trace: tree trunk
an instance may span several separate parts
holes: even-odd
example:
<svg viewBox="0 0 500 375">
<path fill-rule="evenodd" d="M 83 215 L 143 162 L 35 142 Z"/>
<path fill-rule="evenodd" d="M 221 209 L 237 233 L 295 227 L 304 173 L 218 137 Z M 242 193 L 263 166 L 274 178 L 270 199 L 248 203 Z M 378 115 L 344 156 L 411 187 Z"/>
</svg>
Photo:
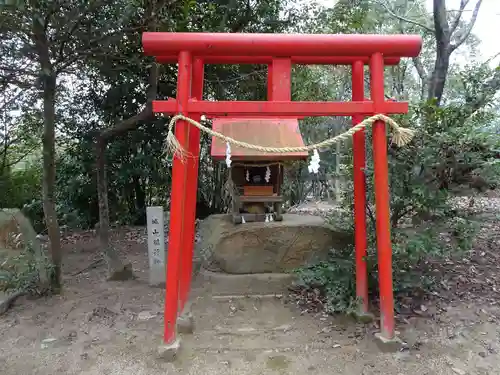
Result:
<svg viewBox="0 0 500 375">
<path fill-rule="evenodd" d="M 122 194 L 125 201 L 125 204 L 127 208 L 127 212 L 130 218 L 134 218 L 132 222 L 133 225 L 135 225 L 135 215 L 137 214 L 135 199 L 135 193 L 134 189 L 133 182 L 127 182 L 123 188 Z"/>
<path fill-rule="evenodd" d="M 56 175 L 55 156 L 55 103 L 57 76 L 50 60 L 49 49 L 45 25 L 41 23 L 40 18 L 35 15 L 33 19 L 33 37 L 40 66 L 40 81 L 42 84 L 42 90 L 44 129 L 42 138 L 43 152 L 43 168 L 42 195 L 45 223 L 47 228 L 50 244 L 50 253 L 53 269 L 50 282 L 53 291 L 59 292 L 62 285 L 61 277 L 62 257 L 62 249 L 60 241 L 60 231 L 57 219 L 57 213 L 54 200 Z"/>
<path fill-rule="evenodd" d="M 43 103 L 44 129 L 42 142 L 43 144 L 43 181 L 42 185 L 43 195 L 43 205 L 44 213 L 50 244 L 50 253 L 53 267 L 53 272 L 51 276 L 51 286 L 55 291 L 59 291 L 62 285 L 61 277 L 62 257 L 62 249 L 60 239 L 60 231 L 58 223 L 54 197 L 55 195 L 56 170 L 55 161 L 55 106 L 56 78 L 55 74 L 51 72 L 50 74 L 45 74 L 42 80 L 43 84 Z"/>
<path fill-rule="evenodd" d="M 442 46 L 437 48 L 437 54 L 434 69 L 431 76 L 428 88 L 428 100 L 436 100 L 436 104 L 440 104 L 442 99 L 448 73 L 450 61 L 450 57 L 449 46 Z"/>
<path fill-rule="evenodd" d="M 137 176 L 132 177 L 134 181 L 135 199 L 135 203 L 134 207 L 136 212 L 136 225 L 146 225 L 146 195 L 145 188 L 142 184 L 142 180 Z"/>
<path fill-rule="evenodd" d="M 121 260 L 117 252 L 109 242 L 109 214 L 105 160 L 106 141 L 99 136 L 96 141 L 96 159 L 98 200 L 99 212 L 98 234 L 101 251 L 104 253 L 108 268 L 108 280 L 126 280 L 133 278 L 132 267 L 130 263 L 124 264 Z"/>
<path fill-rule="evenodd" d="M 154 117 L 152 110 L 152 103 L 157 95 L 157 87 L 159 72 L 159 65 L 153 62 L 150 66 L 149 71 L 149 83 L 147 91 L 147 100 L 145 108 L 136 115 L 124 120 L 112 127 L 102 130 L 97 137 L 96 144 L 97 184 L 99 207 L 99 230 L 100 246 L 108 261 L 108 269 L 110 272 L 110 280 L 121 280 L 128 279 L 133 277 L 131 265 L 123 263 L 116 252 L 109 243 L 109 213 L 106 172 L 105 167 L 105 151 L 107 143 L 117 136 L 137 128 L 140 124 Z M 160 9 L 167 5 L 168 1 L 157 1 L 153 0 L 147 2 L 145 17 L 148 20 L 147 31 L 157 31 L 157 17 Z"/>
<path fill-rule="evenodd" d="M 105 167 L 106 163 L 105 158 L 105 151 L 107 143 L 117 136 L 125 133 L 136 128 L 141 123 L 148 120 L 153 117 L 152 106 L 152 101 L 156 98 L 159 70 L 159 66 L 154 62 L 149 70 L 149 75 L 148 100 L 144 109 L 136 115 L 122 121 L 113 127 L 104 130 L 97 136 L 96 145 L 97 183 L 98 189 L 99 210 L 100 224 L 99 229 L 100 243 L 102 250 L 110 261 L 108 263 L 111 279 L 126 279 L 133 277 L 131 267 L 129 270 L 129 264 L 123 266 L 123 262 L 120 261 L 116 252 L 109 243 L 109 211 L 107 189 L 107 183 Z"/>
<path fill-rule="evenodd" d="M 420 26 L 423 29 L 434 34 L 436 41 L 436 58 L 434 68 L 431 74 L 428 74 L 421 61 L 418 57 L 413 58 L 413 63 L 422 82 L 422 88 L 421 95 L 423 100 L 426 86 L 427 86 L 427 100 L 433 100 L 438 107 L 440 105 L 442 98 L 449 68 L 451 54 L 466 41 L 474 26 L 483 0 L 477 0 L 468 23 L 465 27 L 459 27 L 461 23 L 465 7 L 469 4 L 469 0 L 462 0 L 454 17 L 450 17 L 446 5 L 446 0 L 433 0 L 433 21 L 434 27 L 432 28 L 427 25 L 396 14 L 383 2 L 380 2 L 386 10 L 400 21 L 400 28 L 402 33 L 404 31 L 402 25 L 403 22 Z M 408 12 L 408 0 L 404 5 L 404 13 Z"/>
</svg>

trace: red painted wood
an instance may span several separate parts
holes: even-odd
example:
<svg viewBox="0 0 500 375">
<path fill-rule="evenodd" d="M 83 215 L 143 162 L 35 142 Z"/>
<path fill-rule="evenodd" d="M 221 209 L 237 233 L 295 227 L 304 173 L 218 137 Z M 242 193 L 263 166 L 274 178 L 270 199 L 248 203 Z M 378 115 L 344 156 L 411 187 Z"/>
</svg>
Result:
<svg viewBox="0 0 500 375">
<path fill-rule="evenodd" d="M 386 127 L 385 123 L 381 121 L 377 121 L 374 125 L 372 130 L 373 138 L 373 146 L 375 193 L 377 246 L 378 258 L 380 298 L 381 320 L 381 334 L 385 337 L 390 339 L 394 337 L 394 309 L 393 292 L 392 269 L 392 249 L 391 244 L 390 221 L 389 217 L 390 213 L 389 202 L 390 204 L 388 173 Z M 375 104 L 375 109 L 374 113 L 384 113 L 383 104 L 384 100 L 384 68 L 382 54 L 377 53 L 372 56 L 370 64 L 371 84 L 371 98 Z"/>
<path fill-rule="evenodd" d="M 354 191 L 354 213 L 355 235 L 356 284 L 356 297 L 362 301 L 361 307 L 362 313 L 367 313 L 369 308 L 366 255 L 367 255 L 366 209 L 366 185 L 364 169 L 366 164 L 365 139 L 365 131 L 360 131 L 353 135 L 353 169 Z M 364 66 L 362 61 L 357 61 L 352 66 L 352 100 L 357 101 L 364 100 Z M 363 121 L 364 115 L 353 115 L 352 120 L 353 126 Z"/>
<path fill-rule="evenodd" d="M 164 313 L 164 344 L 170 344 L 176 340 L 176 322 L 178 314 L 179 300 L 179 281 L 181 253 L 183 238 L 183 226 L 185 219 L 185 203 L 186 163 L 183 163 L 179 158 L 175 157 L 173 162 L 172 181 L 171 204 L 170 208 L 171 216 L 169 231 L 168 252 L 166 271 L 166 291 Z M 179 54 L 179 62 L 177 90 L 177 101 L 174 103 L 178 104 L 176 112 L 189 116 L 190 114 L 186 111 L 191 89 L 192 58 L 190 53 L 184 51 Z M 179 142 L 184 148 L 188 148 L 188 123 L 184 121 L 179 121 L 175 128 L 175 135 Z"/>
<path fill-rule="evenodd" d="M 185 219 L 183 231 L 182 251 L 181 256 L 180 281 L 179 289 L 180 297 L 180 310 L 182 312 L 188 299 L 191 286 L 191 282 L 193 266 L 194 245 L 195 233 L 196 205 L 197 200 L 198 174 L 200 146 L 200 130 L 194 126 L 189 125 L 189 129 L 188 152 L 195 157 L 187 158 L 187 176 L 185 186 Z M 191 93 L 192 97 L 201 100 L 203 95 L 204 73 L 204 65 L 201 59 L 195 58 L 193 64 L 193 71 Z M 190 117 L 196 121 L 200 121 L 201 114 L 192 114 Z"/>
<path fill-rule="evenodd" d="M 201 113 L 211 117 L 252 117 L 256 114 L 267 117 L 298 116 L 350 116 L 358 114 L 371 115 L 376 112 L 373 102 L 369 101 L 345 102 L 311 102 L 289 101 L 203 101 L 190 100 L 187 107 L 190 113 Z M 408 103 L 387 101 L 380 103 L 381 112 L 389 114 L 400 113 L 406 113 L 408 110 Z M 177 113 L 175 101 L 169 100 L 165 101 L 153 101 L 153 112 L 173 114 Z"/>
<path fill-rule="evenodd" d="M 284 34 L 151 33 L 143 33 L 143 46 L 146 54 L 156 56 L 158 62 L 169 63 L 179 62 L 177 100 L 153 101 L 153 112 L 171 114 L 182 113 L 197 120 L 202 113 L 211 118 L 218 118 L 213 122 L 238 121 L 240 127 L 249 116 L 255 121 L 266 121 L 290 122 L 308 116 L 353 116 L 353 124 L 361 121 L 364 116 L 379 113 L 407 113 L 408 103 L 387 102 L 384 98 L 384 65 L 396 65 L 401 57 L 418 57 L 422 44 L 422 37 L 414 35 L 328 35 Z M 169 343 L 176 339 L 175 326 L 178 310 L 178 300 L 180 292 L 181 306 L 185 304 L 189 293 L 192 262 L 192 251 L 196 197 L 197 160 L 187 161 L 184 166 L 175 157 L 173 174 L 171 211 L 172 219 L 170 228 L 165 313 L 165 342 Z M 201 99 L 201 89 L 196 82 L 191 86 L 192 57 L 197 58 L 202 71 L 204 64 L 269 64 L 268 102 L 213 102 L 189 99 L 191 88 L 195 98 Z M 373 129 L 377 239 L 379 262 L 382 334 L 388 338 L 394 337 L 394 306 L 392 286 L 392 254 L 390 238 L 387 145 L 384 122 L 377 122 Z M 328 102 L 291 102 L 289 88 L 289 68 L 293 64 L 342 64 L 353 65 L 353 102 L 346 103 Z M 363 256 L 366 252 L 365 182 L 362 170 L 365 164 L 364 148 L 365 144 L 364 134 L 358 133 L 354 138 L 354 160 L 356 236 L 357 295 L 363 299 L 363 310 L 367 309 L 366 265 Z M 199 131 L 181 121 L 177 124 L 175 133 L 181 144 L 193 154 L 199 153 Z M 371 101 L 363 99 L 363 80 L 362 73 L 364 64 L 369 64 L 371 73 Z M 269 159 L 269 155 L 256 155 L 252 160 Z M 263 130 L 246 130 L 246 134 L 258 132 L 265 133 L 268 129 Z M 180 249 L 184 244 L 185 252 L 181 256 Z M 195 68 L 194 76 L 200 72 L 200 68 Z"/>
<path fill-rule="evenodd" d="M 417 35 L 367 35 L 345 34 L 262 34 L 240 33 L 199 33 L 145 32 L 142 36 L 142 44 L 146 55 L 160 56 L 175 55 L 183 50 L 187 50 L 196 55 L 207 56 L 225 56 L 229 55 L 252 56 L 260 56 L 264 55 L 277 56 L 368 56 L 379 52 L 385 56 L 398 57 L 415 57 L 419 54 L 422 44 L 422 38 Z"/>
<path fill-rule="evenodd" d="M 369 62 L 369 56 L 292 56 L 290 57 L 292 64 L 309 65 L 349 65 L 356 61 L 361 61 L 368 66 Z M 271 64 L 274 56 L 248 56 L 244 55 L 240 56 L 205 56 L 201 55 L 196 57 L 202 58 L 205 64 Z M 171 63 L 177 63 L 178 56 L 174 54 L 172 55 L 155 57 L 157 62 L 166 64 Z M 388 66 L 397 65 L 401 62 L 399 57 L 385 57 L 383 62 Z"/>
<path fill-rule="evenodd" d="M 291 72 L 292 66 L 291 59 L 287 58 L 276 58 L 272 60 L 272 101 L 291 101 Z"/>
<path fill-rule="evenodd" d="M 300 147 L 304 146 L 297 119 L 267 118 L 218 118 L 213 120 L 212 127 L 215 131 L 219 132 L 234 139 L 257 145 L 272 147 L 291 147 L 295 146 Z M 236 161 L 287 160 L 302 160 L 307 158 L 308 152 L 295 152 L 274 154 L 261 152 L 231 145 L 231 160 Z M 212 158 L 216 160 L 224 160 L 226 156 L 226 146 L 225 142 L 212 138 L 211 153 Z"/>
</svg>

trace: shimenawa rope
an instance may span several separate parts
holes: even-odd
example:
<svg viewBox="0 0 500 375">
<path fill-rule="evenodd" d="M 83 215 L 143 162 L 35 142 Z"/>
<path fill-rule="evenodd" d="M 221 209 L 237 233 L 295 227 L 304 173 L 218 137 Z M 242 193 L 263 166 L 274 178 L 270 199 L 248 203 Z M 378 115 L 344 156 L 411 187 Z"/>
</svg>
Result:
<svg viewBox="0 0 500 375">
<path fill-rule="evenodd" d="M 240 147 L 268 153 L 276 153 L 309 152 L 313 150 L 328 147 L 351 138 L 356 132 L 372 126 L 377 121 L 382 121 L 389 125 L 392 130 L 392 142 L 399 147 L 406 145 L 411 141 L 415 134 L 414 130 L 406 128 L 400 126 L 391 118 L 382 114 L 378 114 L 365 119 L 345 132 L 334 137 L 318 143 L 297 147 L 267 147 L 236 140 L 221 133 L 215 131 L 203 125 L 196 121 L 181 114 L 177 114 L 170 120 L 166 142 L 167 152 L 171 153 L 182 160 L 190 154 L 182 146 L 174 134 L 173 129 L 178 120 L 183 120 L 198 128 L 202 131 L 227 143 Z"/>
</svg>

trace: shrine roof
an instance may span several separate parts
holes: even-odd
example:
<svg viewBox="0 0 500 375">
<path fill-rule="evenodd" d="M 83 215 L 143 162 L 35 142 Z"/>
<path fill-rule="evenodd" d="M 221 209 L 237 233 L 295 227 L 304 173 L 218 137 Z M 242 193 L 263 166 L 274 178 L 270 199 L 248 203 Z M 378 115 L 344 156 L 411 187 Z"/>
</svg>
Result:
<svg viewBox="0 0 500 375">
<path fill-rule="evenodd" d="M 239 141 L 266 147 L 299 147 L 304 146 L 297 119 L 289 118 L 285 119 L 267 118 L 213 118 L 213 130 Z M 302 160 L 307 159 L 308 152 L 272 153 L 267 153 L 239 147 L 231 145 L 231 159 L 242 161 L 260 161 L 267 160 L 271 161 L 282 160 Z M 212 139 L 211 155 L 214 160 L 224 160 L 226 157 L 226 143 L 214 137 Z"/>
</svg>

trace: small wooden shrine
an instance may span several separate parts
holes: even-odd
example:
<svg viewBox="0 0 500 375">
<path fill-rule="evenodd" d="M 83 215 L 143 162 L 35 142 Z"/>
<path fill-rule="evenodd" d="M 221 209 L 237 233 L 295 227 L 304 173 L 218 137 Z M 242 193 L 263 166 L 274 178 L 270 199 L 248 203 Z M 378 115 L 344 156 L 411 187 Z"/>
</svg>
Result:
<svg viewBox="0 0 500 375">
<path fill-rule="evenodd" d="M 234 224 L 259 221 L 281 221 L 283 198 L 281 191 L 283 181 L 285 162 L 308 159 L 308 152 L 302 152 L 271 154 L 239 147 L 231 145 L 231 164 L 229 174 L 229 186 L 232 199 L 232 215 Z M 266 147 L 297 147 L 304 146 L 297 119 L 292 118 L 280 119 L 258 118 L 214 118 L 213 123 L 213 129 L 236 140 Z M 218 139 L 213 137 L 211 153 L 213 159 L 222 162 L 226 161 L 226 144 Z"/>
</svg>

